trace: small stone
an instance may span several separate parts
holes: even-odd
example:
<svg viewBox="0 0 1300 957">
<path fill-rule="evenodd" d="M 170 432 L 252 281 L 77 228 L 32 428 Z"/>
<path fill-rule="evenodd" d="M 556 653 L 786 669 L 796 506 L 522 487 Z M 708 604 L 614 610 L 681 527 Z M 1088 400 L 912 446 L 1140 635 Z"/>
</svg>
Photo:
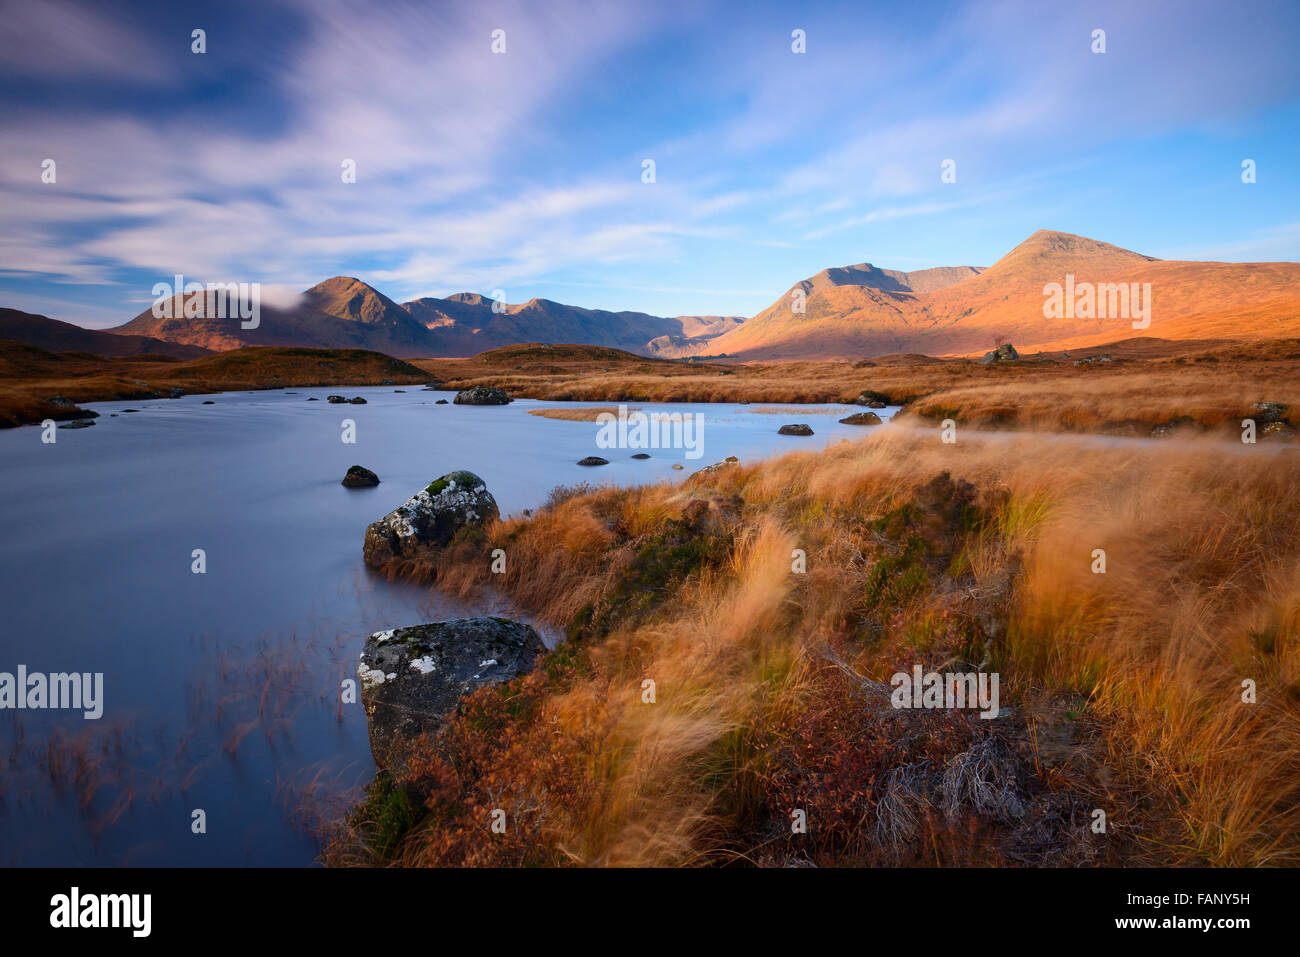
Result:
<svg viewBox="0 0 1300 957">
<path fill-rule="evenodd" d="M 581 466 L 600 466 L 609 464 L 609 460 L 596 456 L 589 456 L 578 461 L 577 464 Z"/>
<path fill-rule="evenodd" d="M 353 488 L 376 487 L 380 482 L 376 474 L 370 470 L 358 465 L 350 467 L 341 483 L 344 487 Z"/>
</svg>

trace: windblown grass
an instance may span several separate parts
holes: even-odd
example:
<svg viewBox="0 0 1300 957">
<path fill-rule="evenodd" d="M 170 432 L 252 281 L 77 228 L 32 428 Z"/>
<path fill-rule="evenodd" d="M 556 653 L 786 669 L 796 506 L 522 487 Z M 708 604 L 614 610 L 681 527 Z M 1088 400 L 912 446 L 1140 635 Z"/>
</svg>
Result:
<svg viewBox="0 0 1300 957">
<path fill-rule="evenodd" d="M 1300 854 L 1300 455 L 1200 441 L 1160 445 L 1030 437 L 971 437 L 947 446 L 925 432 L 895 429 L 825 450 L 705 475 L 684 485 L 586 490 L 454 544 L 436 561 L 439 586 L 465 595 L 491 584 L 570 636 L 530 677 L 474 694 L 405 781 L 382 780 L 325 857 L 336 863 L 629 865 L 730 863 L 1295 864 Z M 962 713 L 898 711 L 888 706 L 889 676 L 915 664 L 930 670 L 991 670 L 1001 675 L 1003 716 L 990 723 Z M 500 546 L 509 555 L 505 575 L 489 575 L 489 550 Z M 507 834 L 487 830 L 493 808 L 507 811 Z M 1091 831 L 1094 809 L 1106 811 L 1107 833 Z M 807 815 L 807 834 L 790 829 L 796 809 Z M 1094 548 L 1106 550 L 1106 573 L 1094 573 Z M 1241 701 L 1246 679 L 1255 682 L 1256 703 Z M 806 553 L 806 572 L 792 571 L 796 548 Z"/>
</svg>

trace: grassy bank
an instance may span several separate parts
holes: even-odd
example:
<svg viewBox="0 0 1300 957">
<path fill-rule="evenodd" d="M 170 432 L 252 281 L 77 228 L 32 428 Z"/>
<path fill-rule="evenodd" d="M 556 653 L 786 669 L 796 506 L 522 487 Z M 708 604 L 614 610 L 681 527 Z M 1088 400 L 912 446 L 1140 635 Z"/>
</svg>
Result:
<svg viewBox="0 0 1300 957">
<path fill-rule="evenodd" d="M 789 362 L 769 365 L 697 364 L 644 359 L 614 350 L 584 351 L 584 347 L 514 346 L 464 360 L 417 360 L 416 364 L 453 389 L 486 384 L 505 388 L 511 395 L 548 401 L 813 403 L 852 402 L 865 392 L 890 404 L 906 406 L 901 422 L 911 418 L 935 424 L 949 418 L 972 428 L 1157 435 L 1179 430 L 1237 438 L 1243 417 L 1256 417 L 1279 435 L 1293 430 L 1291 418 L 1300 407 L 1300 340 L 1286 340 L 1240 345 L 1132 340 L 1094 349 L 1027 356 L 1014 362 L 986 365 L 969 358 L 939 359 L 921 356 L 893 356 L 855 362 Z M 1266 423 L 1255 403 L 1277 403 L 1285 407 L 1278 422 Z"/>
<path fill-rule="evenodd" d="M 149 356 L 105 358 L 82 353 L 50 353 L 18 342 L 0 342 L 0 427 L 10 427 L 51 418 L 58 420 L 76 416 L 78 403 L 117 400 L 139 400 L 164 397 L 172 393 L 209 393 L 225 391 L 344 385 L 418 384 L 429 380 L 425 372 L 405 362 L 371 351 L 266 347 L 251 347 L 185 361 Z M 71 401 L 72 406 L 49 401 L 57 395 Z"/>
<path fill-rule="evenodd" d="M 328 863 L 489 864 L 1295 864 L 1300 850 L 1300 454 L 1210 442 L 1102 445 L 1034 436 L 970 437 L 945 447 L 928 432 L 896 429 L 826 450 L 694 477 L 683 486 L 558 491 L 543 508 L 452 544 L 436 561 L 438 586 L 467 596 L 491 584 L 569 636 L 530 677 L 471 696 L 437 745 L 425 748 L 401 782 L 383 777 L 325 851 Z M 916 666 L 934 670 L 998 673 L 1004 714 L 987 722 L 968 711 L 903 711 L 889 706 L 890 675 Z M 492 548 L 506 549 L 506 574 L 489 574 Z M 493 808 L 507 811 L 506 834 L 487 830 Z M 391 574 L 431 578 L 435 569 L 408 565 Z M 1246 679 L 1256 686 L 1255 704 L 1241 701 Z M 795 811 L 806 814 L 806 834 L 791 829 Z M 1092 830 L 1098 809 L 1106 813 L 1106 833 Z M 1105 573 L 1097 573 L 1095 548 L 1106 551 Z"/>
</svg>

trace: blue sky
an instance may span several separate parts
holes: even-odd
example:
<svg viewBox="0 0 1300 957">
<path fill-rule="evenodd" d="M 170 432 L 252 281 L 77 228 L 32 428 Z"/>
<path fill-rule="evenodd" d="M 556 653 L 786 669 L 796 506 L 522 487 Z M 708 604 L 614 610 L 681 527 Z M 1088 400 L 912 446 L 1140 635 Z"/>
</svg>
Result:
<svg viewBox="0 0 1300 957">
<path fill-rule="evenodd" d="M 1079 233 L 1167 259 L 1300 260 L 1300 3 L 1036 3 L 513 3 L 277 2 L 84 4 L 14 0 L 0 10 L 0 303 L 95 327 L 119 324 L 148 306 L 153 285 L 181 272 L 188 280 L 261 282 L 269 302 L 337 274 L 359 276 L 395 299 L 501 289 L 511 303 L 538 296 L 586 306 L 667 314 L 755 314 L 798 280 L 827 267 L 864 261 L 899 269 L 991 263 L 1039 227 Z M 192 29 L 206 30 L 207 53 L 191 53 Z M 1256 160 L 1257 183 L 1240 182 L 1244 158 Z M 56 160 L 57 182 L 41 183 L 43 159 Z M 1106 30 L 1106 53 L 1091 52 L 1093 29 Z M 956 183 L 940 182 L 944 159 L 956 161 Z M 792 52 L 792 30 L 806 31 L 806 53 Z M 343 160 L 356 161 L 357 182 L 342 183 Z M 495 29 L 505 30 L 506 54 L 491 52 Z M 643 160 L 655 160 L 655 183 L 642 182 Z"/>
</svg>

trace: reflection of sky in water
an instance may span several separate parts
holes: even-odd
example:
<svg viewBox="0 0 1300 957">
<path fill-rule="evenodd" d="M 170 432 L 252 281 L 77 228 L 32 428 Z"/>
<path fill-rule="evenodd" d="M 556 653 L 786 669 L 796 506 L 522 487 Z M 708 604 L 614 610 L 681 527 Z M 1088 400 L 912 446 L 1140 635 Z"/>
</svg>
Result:
<svg viewBox="0 0 1300 957">
<path fill-rule="evenodd" d="M 732 454 L 744 461 L 790 449 L 817 448 L 866 431 L 836 423 L 850 408 L 823 406 L 793 414 L 752 414 L 758 406 L 632 403 L 640 409 L 705 413 L 702 458 L 653 449 L 650 461 L 631 460 L 632 451 L 598 449 L 596 424 L 528 416 L 527 409 L 560 404 L 520 400 L 507 407 L 435 406 L 443 394 L 410 388 L 402 395 L 390 389 L 311 389 L 204 397 L 95 404 L 101 415 L 93 429 L 58 432 L 55 446 L 42 445 L 37 427 L 0 431 L 0 608 L 0 671 L 104 672 L 105 715 L 87 722 L 76 712 L 0 711 L 0 864 L 308 864 L 319 848 L 315 835 L 373 774 L 361 705 L 339 705 L 339 682 L 352 674 L 364 635 L 374 630 L 475 613 L 510 613 L 504 602 L 465 608 L 424 587 L 374 578 L 360 562 L 363 528 L 441 474 L 464 467 L 482 476 L 506 515 L 539 504 L 555 484 L 676 480 Z M 352 463 L 374 469 L 383 483 L 375 489 L 345 490 L 338 482 Z M 818 434 L 811 439 L 777 436 L 781 423 L 807 421 Z M 365 406 L 328 405 L 323 396 L 336 392 L 368 397 Z M 207 835 L 190 834 L 190 814 L 197 807 L 207 812 Z M 190 573 L 194 548 L 206 550 L 206 575 Z M 341 422 L 356 421 L 356 445 L 341 443 Z M 612 460 L 593 470 L 574 464 L 589 454 Z"/>
</svg>

